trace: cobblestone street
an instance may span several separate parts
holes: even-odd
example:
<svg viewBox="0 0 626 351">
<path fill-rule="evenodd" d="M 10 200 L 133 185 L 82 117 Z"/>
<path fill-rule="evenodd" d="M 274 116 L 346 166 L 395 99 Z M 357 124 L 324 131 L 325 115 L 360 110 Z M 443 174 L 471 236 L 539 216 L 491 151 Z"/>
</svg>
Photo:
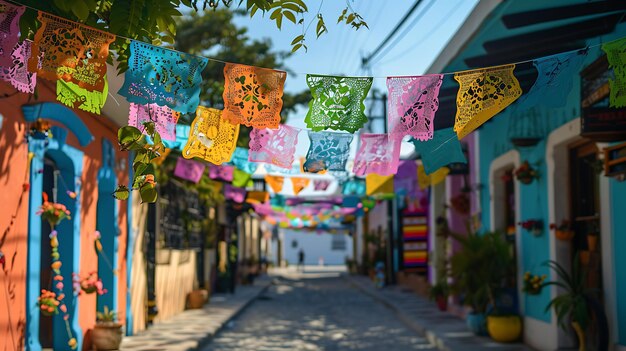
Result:
<svg viewBox="0 0 626 351">
<path fill-rule="evenodd" d="M 354 288 L 342 277 L 330 277 L 312 272 L 303 276 L 290 275 L 279 279 L 244 312 L 213 339 L 204 349 L 205 351 L 232 350 L 393 350 L 435 350 L 433 346 L 397 319 L 393 312 Z"/>
</svg>

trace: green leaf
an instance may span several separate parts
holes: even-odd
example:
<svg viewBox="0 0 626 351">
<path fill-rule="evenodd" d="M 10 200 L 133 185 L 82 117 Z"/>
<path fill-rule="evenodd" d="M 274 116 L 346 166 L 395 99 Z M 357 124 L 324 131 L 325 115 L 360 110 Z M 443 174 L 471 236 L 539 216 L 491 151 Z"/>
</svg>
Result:
<svg viewBox="0 0 626 351">
<path fill-rule="evenodd" d="M 73 14 L 76 15 L 79 19 L 84 21 L 88 17 L 90 12 L 89 8 L 85 2 L 81 1 L 74 1 L 71 9 Z"/>
<path fill-rule="evenodd" d="M 299 42 L 303 40 L 304 39 L 304 35 L 297 35 L 299 36 L 295 37 L 291 43 L 291 45 L 294 45 Z"/>
<path fill-rule="evenodd" d="M 141 131 L 135 127 L 131 126 L 123 126 L 118 131 L 118 142 L 122 150 L 122 151 L 129 150 L 131 146 L 137 142 L 142 139 L 143 135 Z"/>
<path fill-rule="evenodd" d="M 295 52 L 300 49 L 303 45 L 304 44 L 298 44 L 294 46 L 293 46 L 291 51 L 292 53 Z"/>
<path fill-rule="evenodd" d="M 303 12 L 309 11 L 304 1 L 300 0 L 291 0 L 291 2 L 299 5 L 303 10 Z"/>
<path fill-rule="evenodd" d="M 114 191 L 113 196 L 118 200 L 127 200 L 129 196 L 130 192 L 130 190 L 124 185 L 119 185 L 117 189 Z"/>
<path fill-rule="evenodd" d="M 140 191 L 141 202 L 144 203 L 152 203 L 156 202 L 158 194 L 156 188 L 153 184 L 146 184 L 140 188 L 139 193 Z"/>
<path fill-rule="evenodd" d="M 277 19 L 280 14 L 281 16 L 281 10 L 279 9 L 275 9 L 270 16 L 270 19 L 275 20 L 276 20 L 276 17 Z"/>
<path fill-rule="evenodd" d="M 296 24 L 296 18 L 292 11 L 286 11 L 283 13 L 285 17 L 293 23 Z"/>
<path fill-rule="evenodd" d="M 134 174 L 137 176 L 143 175 L 145 171 L 148 167 L 148 164 L 146 163 L 140 162 L 136 162 L 133 164 Z"/>
<path fill-rule="evenodd" d="M 282 19 L 283 17 L 282 12 L 276 19 L 276 23 L 279 30 L 281 29 L 282 23 Z"/>
<path fill-rule="evenodd" d="M 355 14 L 354 13 L 350 13 L 352 14 L 348 15 L 346 22 L 346 24 L 349 24 L 353 22 L 355 18 Z"/>
<path fill-rule="evenodd" d="M 53 2 L 55 6 L 64 11 L 69 11 L 71 5 L 64 0 L 54 0 Z"/>
</svg>

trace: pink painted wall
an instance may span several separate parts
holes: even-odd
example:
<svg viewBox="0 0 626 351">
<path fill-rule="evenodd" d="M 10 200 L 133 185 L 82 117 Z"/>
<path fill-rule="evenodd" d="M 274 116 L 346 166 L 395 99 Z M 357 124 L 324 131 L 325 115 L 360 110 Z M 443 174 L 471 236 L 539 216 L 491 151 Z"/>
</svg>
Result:
<svg viewBox="0 0 626 351">
<path fill-rule="evenodd" d="M 56 95 L 51 82 L 39 80 L 38 85 L 39 98 L 35 101 L 30 95 L 21 93 L 5 98 L 1 96 L 14 94 L 15 89 L 4 83 L 0 83 L 0 112 L 4 118 L 0 132 L 0 199 L 3 209 L 0 213 L 0 250 L 5 254 L 7 261 L 6 267 L 0 275 L 0 350 L 22 349 L 24 343 L 26 271 L 27 249 L 28 191 L 23 191 L 23 184 L 28 181 L 27 170 L 28 146 L 25 142 L 25 132 L 27 125 L 24 121 L 21 109 L 22 104 L 42 102 L 56 102 Z M 81 274 L 97 269 L 97 257 L 93 243 L 93 236 L 96 226 L 96 211 L 98 198 L 97 173 L 102 164 L 101 138 L 106 138 L 116 146 L 117 127 L 105 117 L 76 110 L 74 112 L 81 118 L 95 138 L 87 147 L 81 148 L 72 132 L 68 133 L 67 144 L 84 152 L 81 195 L 79 199 L 81 211 L 81 251 L 80 264 Z M 126 202 L 119 202 L 118 223 L 120 231 L 118 256 L 119 302 L 119 320 L 125 320 L 126 292 L 126 263 L 127 219 Z M 91 349 L 89 334 L 95 323 L 96 315 L 96 295 L 79 296 L 79 323 L 85 335 L 83 349 Z M 118 183 L 123 184 L 128 182 L 128 171 L 117 171 Z M 125 153 L 116 152 L 116 161 L 129 156 Z M 64 277 L 67 282 L 71 282 L 71 277 Z"/>
</svg>

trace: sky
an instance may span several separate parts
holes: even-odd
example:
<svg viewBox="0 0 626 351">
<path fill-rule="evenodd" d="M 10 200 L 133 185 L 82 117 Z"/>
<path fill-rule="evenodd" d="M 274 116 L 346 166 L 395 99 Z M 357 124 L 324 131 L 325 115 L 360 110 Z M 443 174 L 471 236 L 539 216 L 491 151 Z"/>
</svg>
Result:
<svg viewBox="0 0 626 351">
<path fill-rule="evenodd" d="M 386 93 L 386 77 L 402 75 L 423 75 L 427 69 L 467 17 L 478 1 L 474 0 L 422 0 L 417 9 L 377 56 L 373 58 L 370 70 L 364 70 L 361 66 L 362 57 L 374 51 L 413 5 L 415 0 L 348 0 L 353 9 L 360 14 L 369 26 L 369 30 L 363 27 L 357 31 L 344 24 L 336 24 L 337 18 L 346 6 L 346 0 L 308 0 L 307 4 L 310 12 L 305 18 L 305 28 L 316 14 L 318 7 L 324 16 L 328 31 L 319 38 L 315 38 L 315 21 L 311 25 L 306 33 L 307 52 L 301 49 L 285 60 L 286 67 L 295 73 L 288 74 L 284 90 L 295 93 L 307 89 L 305 78 L 307 73 L 354 76 L 374 76 L 373 88 Z M 282 30 L 278 30 L 267 14 L 265 19 L 258 13 L 253 19 L 243 16 L 235 18 L 236 25 L 248 27 L 250 37 L 256 39 L 271 38 L 275 50 L 291 51 L 291 40 L 302 32 L 302 28 L 284 19 Z M 308 108 L 303 107 L 289 117 L 286 124 L 305 129 L 304 118 Z M 300 133 L 296 157 L 305 156 L 309 145 L 308 138 L 305 131 Z M 404 142 L 402 155 L 410 154 L 412 148 L 411 144 Z M 357 145 L 356 138 L 352 145 L 352 159 L 356 153 Z M 381 133 L 382 125 L 374 125 L 371 131 Z"/>
</svg>

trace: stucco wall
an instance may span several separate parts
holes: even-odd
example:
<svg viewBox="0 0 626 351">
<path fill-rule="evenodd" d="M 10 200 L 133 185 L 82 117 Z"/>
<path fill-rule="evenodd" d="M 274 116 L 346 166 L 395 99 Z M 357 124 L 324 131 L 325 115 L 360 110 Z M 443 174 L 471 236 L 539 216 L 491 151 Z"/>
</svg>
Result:
<svg viewBox="0 0 626 351">
<path fill-rule="evenodd" d="M 0 137 L 0 201 L 7 210 L 0 213 L 0 228 L 10 228 L 0 236 L 0 248 L 7 257 L 6 272 L 0 275 L 0 315 L 11 315 L 10 321 L 3 317 L 0 323 L 0 349 L 14 349 L 13 342 L 23 343 L 26 308 L 31 309 L 37 306 L 27 306 L 25 301 L 28 228 L 28 193 L 21 194 L 27 170 L 28 146 L 24 139 L 27 126 L 23 118 L 21 106 L 28 103 L 55 102 L 56 96 L 51 84 L 40 80 L 38 86 L 39 100 L 21 93 L 0 100 L 0 113 L 4 117 Z M 80 181 L 80 193 L 76 201 L 80 201 L 80 214 L 71 214 L 80 217 L 80 272 L 84 274 L 97 269 L 97 258 L 93 243 L 93 234 L 96 229 L 96 209 L 98 198 L 97 173 L 102 164 L 102 138 L 106 138 L 116 146 L 116 127 L 104 117 L 74 110 L 95 138 L 88 146 L 81 148 L 76 138 L 70 131 L 67 137 L 67 144 L 84 152 L 83 171 Z M 126 298 L 126 263 L 125 259 L 126 239 L 126 202 L 120 202 L 117 223 L 119 227 L 119 250 L 116 258 L 118 262 L 118 280 L 119 318 L 124 321 Z M 95 323 L 96 315 L 96 295 L 82 295 L 78 297 L 79 315 L 79 324 L 83 333 L 87 335 Z M 126 171 L 117 169 L 117 179 L 119 184 L 126 184 L 128 180 Z M 11 94 L 16 90 L 4 83 L 0 83 L 0 95 Z M 127 158 L 127 154 L 116 151 L 116 161 L 122 158 Z M 64 277 L 67 285 L 71 287 L 71 277 Z M 63 246 L 63 233 L 59 233 L 59 241 Z M 90 347 L 88 337 L 83 347 Z M 4 292 L 9 291 L 8 299 Z"/>
</svg>

